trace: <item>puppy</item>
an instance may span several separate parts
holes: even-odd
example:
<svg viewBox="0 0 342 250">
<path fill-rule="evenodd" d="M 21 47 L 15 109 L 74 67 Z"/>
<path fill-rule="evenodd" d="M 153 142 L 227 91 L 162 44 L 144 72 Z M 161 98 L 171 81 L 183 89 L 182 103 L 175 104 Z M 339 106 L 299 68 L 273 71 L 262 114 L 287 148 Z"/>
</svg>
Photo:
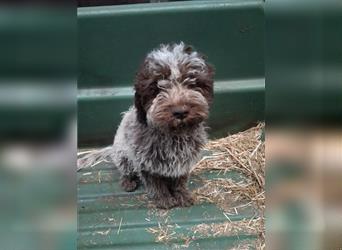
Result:
<svg viewBox="0 0 342 250">
<path fill-rule="evenodd" d="M 200 159 L 200 152 L 207 139 L 207 134 L 205 128 L 205 121 L 208 117 L 210 104 L 213 97 L 213 67 L 206 62 L 203 56 L 182 42 L 178 44 L 162 45 L 148 54 L 136 76 L 135 85 L 135 104 L 124 115 L 114 139 L 111 157 L 121 173 L 121 187 L 128 192 L 134 191 L 141 181 L 145 187 L 147 194 L 159 208 L 171 208 L 177 206 L 191 206 L 194 201 L 187 187 L 188 178 L 193 166 Z"/>
</svg>

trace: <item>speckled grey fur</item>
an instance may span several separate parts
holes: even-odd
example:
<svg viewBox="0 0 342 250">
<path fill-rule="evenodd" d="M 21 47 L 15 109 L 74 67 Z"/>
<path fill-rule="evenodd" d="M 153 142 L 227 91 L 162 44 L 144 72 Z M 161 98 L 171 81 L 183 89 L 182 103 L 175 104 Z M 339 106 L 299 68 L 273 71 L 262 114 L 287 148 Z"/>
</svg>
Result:
<svg viewBox="0 0 342 250">
<path fill-rule="evenodd" d="M 135 174 L 140 176 L 142 171 L 169 177 L 178 177 L 184 175 L 188 175 L 195 163 L 199 160 L 201 148 L 206 142 L 207 136 L 203 121 L 190 131 L 183 131 L 180 133 L 172 133 L 160 130 L 156 127 L 150 126 L 146 126 L 138 122 L 135 108 L 131 107 L 129 111 L 125 113 L 115 136 L 113 145 L 112 158 L 115 164 L 118 168 L 121 174 L 127 176 Z"/>
</svg>

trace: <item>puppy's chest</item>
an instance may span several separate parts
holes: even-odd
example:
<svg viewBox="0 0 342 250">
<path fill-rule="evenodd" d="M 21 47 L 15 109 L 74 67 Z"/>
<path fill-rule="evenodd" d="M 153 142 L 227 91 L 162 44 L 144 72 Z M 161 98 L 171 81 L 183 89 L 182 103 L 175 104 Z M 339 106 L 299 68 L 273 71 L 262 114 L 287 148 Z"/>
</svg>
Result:
<svg viewBox="0 0 342 250">
<path fill-rule="evenodd" d="M 157 160 L 163 160 L 174 159 L 175 157 L 186 160 L 185 159 L 190 157 L 198 152 L 203 144 L 199 140 L 195 138 L 183 137 L 177 137 L 157 136 L 153 136 L 146 139 L 141 148 L 141 152 L 144 152 L 148 156 Z"/>
<path fill-rule="evenodd" d="M 153 170 L 153 172 L 158 172 L 162 174 L 170 175 L 174 175 L 181 174 L 180 172 L 188 172 L 190 168 L 198 158 L 203 143 L 199 137 L 185 137 L 176 136 L 172 137 L 170 136 L 151 135 L 142 139 L 143 143 L 139 144 L 137 147 L 137 157 L 142 165 L 149 170 Z"/>
</svg>

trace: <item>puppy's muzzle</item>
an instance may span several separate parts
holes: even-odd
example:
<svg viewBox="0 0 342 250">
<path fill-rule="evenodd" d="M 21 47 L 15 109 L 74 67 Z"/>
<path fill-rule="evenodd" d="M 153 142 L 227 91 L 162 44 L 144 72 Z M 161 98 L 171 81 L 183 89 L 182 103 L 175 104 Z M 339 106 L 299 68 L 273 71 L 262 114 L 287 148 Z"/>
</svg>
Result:
<svg viewBox="0 0 342 250">
<path fill-rule="evenodd" d="M 184 119 L 188 116 L 189 112 L 189 108 L 184 106 L 178 107 L 180 106 L 175 106 L 177 107 L 173 107 L 171 111 L 173 116 L 177 119 L 179 120 L 183 120 Z"/>
</svg>

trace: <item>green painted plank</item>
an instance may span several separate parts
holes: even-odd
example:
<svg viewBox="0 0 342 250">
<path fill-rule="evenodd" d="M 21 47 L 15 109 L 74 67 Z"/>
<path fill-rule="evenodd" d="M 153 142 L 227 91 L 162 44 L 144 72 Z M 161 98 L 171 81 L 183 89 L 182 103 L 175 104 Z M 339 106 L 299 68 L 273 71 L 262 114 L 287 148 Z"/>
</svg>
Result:
<svg viewBox="0 0 342 250">
<path fill-rule="evenodd" d="M 151 242 L 154 242 L 154 238 L 152 234 L 148 232 L 144 229 L 125 229 L 120 231 L 119 235 L 116 231 L 111 231 L 106 235 L 102 235 L 98 233 L 93 234 L 93 233 L 88 234 L 88 235 L 78 242 L 78 249 L 97 248 L 101 249 L 103 248 L 120 249 L 125 247 L 131 249 L 130 247 L 135 245 L 138 249 L 146 244 L 151 244 Z M 196 236 L 201 240 L 193 242 L 191 247 L 188 249 L 230 249 L 229 247 L 241 243 L 246 240 L 252 240 L 257 237 L 253 235 L 246 235 L 242 234 L 240 235 L 221 238 L 222 241 L 217 241 L 217 239 L 211 239 L 210 244 L 205 242 L 209 239 L 204 236 Z M 178 245 L 183 245 L 185 240 L 181 238 L 179 238 L 171 241 L 166 244 L 160 243 L 165 250 L 168 247 Z M 188 229 L 182 228 L 179 233 L 183 233 L 185 236 L 192 235 L 192 232 L 190 228 Z"/>
<path fill-rule="evenodd" d="M 105 231 L 110 228 L 117 231 L 120 224 L 121 218 L 124 222 L 120 229 L 143 227 L 157 227 L 159 222 L 164 221 L 155 214 L 153 214 L 153 210 L 149 211 L 145 206 L 140 208 L 134 207 L 126 207 L 122 205 L 121 209 L 102 211 L 101 210 L 92 212 L 83 213 L 79 211 L 78 220 L 79 226 L 78 228 L 79 232 L 100 231 Z M 172 224 L 176 224 L 180 225 L 185 224 L 198 224 L 203 223 L 226 222 L 227 218 L 223 214 L 222 210 L 215 205 L 211 204 L 202 204 L 200 205 L 196 205 L 189 208 L 176 208 L 171 210 L 165 218 L 168 217 Z M 254 208 L 248 207 L 243 209 L 239 209 L 238 214 L 229 216 L 230 220 L 233 221 L 241 220 L 245 218 L 252 218 L 255 214 Z"/>
<path fill-rule="evenodd" d="M 215 250 L 230 249 L 237 248 L 243 244 L 247 244 L 252 246 L 256 246 L 256 239 L 252 236 L 248 236 L 242 235 L 238 237 L 237 236 L 233 237 L 224 237 L 214 238 L 200 239 L 193 241 L 187 246 L 182 243 L 177 244 L 173 243 L 167 245 L 165 244 L 152 242 L 141 244 L 133 245 L 135 244 L 125 245 L 113 245 L 109 247 L 105 246 L 92 245 L 90 248 L 90 246 L 78 248 L 80 250 L 86 249 L 90 249 L 97 250 L 95 249 L 108 250 L 118 249 L 141 250 L 158 250 L 181 249 L 195 249 L 202 250 L 208 249 Z M 247 249 L 257 249 L 252 247 L 251 247 Z"/>
<path fill-rule="evenodd" d="M 263 50 L 264 43 L 263 34 L 264 29 L 263 0 L 212 0 L 212 1 L 147 4 L 124 6 L 87 7 L 78 9 L 79 63 L 79 74 L 78 83 L 80 88 L 84 88 L 104 86 L 108 87 L 130 85 L 137 69 L 147 52 L 161 43 L 165 43 L 181 41 L 194 45 L 197 49 L 207 55 L 211 63 L 215 65 L 217 73 L 215 78 L 219 80 L 236 79 L 242 79 L 263 77 L 264 73 Z"/>
<path fill-rule="evenodd" d="M 103 162 L 97 165 L 92 168 L 84 169 L 78 173 L 78 234 L 78 249 L 168 249 L 168 247 L 180 247 L 184 242 L 185 237 L 196 237 L 189 245 L 190 249 L 198 249 L 198 247 L 205 249 L 211 245 L 211 249 L 222 249 L 222 247 L 235 246 L 247 240 L 253 243 L 256 237 L 255 235 L 247 235 L 242 232 L 237 235 L 228 236 L 216 239 L 211 236 L 193 234 L 195 233 L 193 227 L 203 223 L 209 224 L 227 222 L 227 217 L 223 214 L 223 210 L 214 204 L 205 203 L 197 204 L 188 208 L 176 208 L 169 210 L 165 215 L 161 215 L 161 210 L 150 208 L 146 197 L 141 197 L 144 192 L 142 188 L 135 192 L 129 193 L 123 192 L 119 186 L 118 182 L 119 180 L 117 171 L 112 164 Z M 199 188 L 202 179 L 229 178 L 236 180 L 243 180 L 241 175 L 237 172 L 233 171 L 218 175 L 218 171 L 208 171 L 199 175 L 192 175 L 189 185 L 191 189 Z M 170 224 L 176 233 L 177 237 L 168 241 L 166 245 L 161 243 L 155 243 L 155 236 L 146 230 L 149 228 L 159 227 L 160 224 L 163 227 Z M 237 209 L 237 214 L 228 215 L 231 221 L 239 221 L 245 219 L 251 219 L 256 215 L 256 211 L 251 205 Z"/>
</svg>

